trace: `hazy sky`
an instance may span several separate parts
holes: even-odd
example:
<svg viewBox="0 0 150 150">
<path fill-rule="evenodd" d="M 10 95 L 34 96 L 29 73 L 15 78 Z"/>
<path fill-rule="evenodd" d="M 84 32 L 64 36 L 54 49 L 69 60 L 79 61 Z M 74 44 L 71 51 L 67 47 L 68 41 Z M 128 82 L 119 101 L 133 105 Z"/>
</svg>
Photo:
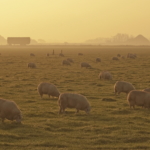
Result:
<svg viewBox="0 0 150 150">
<path fill-rule="evenodd" d="M 118 33 L 125 33 L 136 36 L 140 33 L 144 35 L 145 37 L 150 38 L 150 0 L 0 0 L 0 34 L 6 38 L 10 36 L 14 36 L 18 37 L 25 36 L 29 36 L 34 39 L 43 39 L 50 42 L 56 42 L 54 41 L 65 42 L 83 42 L 89 39 L 100 37 L 109 37 L 113 36 Z"/>
</svg>

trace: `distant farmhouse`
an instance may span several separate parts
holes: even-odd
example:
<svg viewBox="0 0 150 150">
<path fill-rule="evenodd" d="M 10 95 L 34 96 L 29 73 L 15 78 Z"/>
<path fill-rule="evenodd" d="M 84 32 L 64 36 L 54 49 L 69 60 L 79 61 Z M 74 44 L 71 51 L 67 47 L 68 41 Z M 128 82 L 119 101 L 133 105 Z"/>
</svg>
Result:
<svg viewBox="0 0 150 150">
<path fill-rule="evenodd" d="M 8 37 L 7 40 L 8 45 L 20 45 L 24 46 L 28 44 L 30 44 L 31 39 L 29 38 L 31 37 Z"/>
<path fill-rule="evenodd" d="M 136 38 L 130 39 L 127 41 L 126 40 L 126 44 L 131 45 L 150 45 L 150 41 L 142 35 L 137 35 L 139 36 L 134 37 Z"/>
</svg>

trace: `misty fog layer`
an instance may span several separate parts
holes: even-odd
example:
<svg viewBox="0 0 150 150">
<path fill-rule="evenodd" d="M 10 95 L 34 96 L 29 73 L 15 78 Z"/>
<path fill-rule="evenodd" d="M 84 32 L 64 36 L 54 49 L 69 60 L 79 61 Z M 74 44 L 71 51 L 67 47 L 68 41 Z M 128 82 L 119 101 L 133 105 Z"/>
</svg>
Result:
<svg viewBox="0 0 150 150">
<path fill-rule="evenodd" d="M 35 41 L 39 43 L 83 43 L 90 39 L 105 38 L 106 43 L 112 41 L 117 41 L 112 37 L 119 33 L 124 34 L 124 35 L 128 34 L 130 38 L 138 36 L 140 34 L 149 39 L 150 39 L 150 29 L 149 31 L 150 23 L 149 18 L 150 10 L 149 8 L 150 4 L 149 0 L 131 0 L 122 1 L 118 0 L 109 1 L 91 0 L 72 0 L 74 1 L 66 0 L 61 0 L 57 1 L 49 0 L 16 0 L 14 1 L 6 0 L 0 2 L 1 20 L 0 26 L 1 30 L 0 35 L 7 39 L 7 37 L 30 37 Z M 127 36 L 124 36 L 118 39 L 121 40 L 126 40 Z"/>
</svg>

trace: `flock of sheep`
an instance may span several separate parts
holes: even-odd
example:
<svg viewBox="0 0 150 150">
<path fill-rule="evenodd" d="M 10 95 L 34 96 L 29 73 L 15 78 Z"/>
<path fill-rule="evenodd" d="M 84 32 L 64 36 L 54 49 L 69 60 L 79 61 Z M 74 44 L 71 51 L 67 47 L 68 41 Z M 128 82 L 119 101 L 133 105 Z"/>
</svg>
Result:
<svg viewBox="0 0 150 150">
<path fill-rule="evenodd" d="M 80 94 L 68 93 L 60 93 L 56 86 L 55 85 L 50 83 L 43 82 L 38 85 L 37 90 L 42 99 L 43 94 L 47 94 L 49 96 L 58 97 L 59 113 L 65 113 L 65 109 L 68 108 L 75 108 L 77 113 L 81 110 L 85 111 L 88 115 L 90 113 L 91 107 L 86 97 Z M 119 94 L 123 92 L 127 94 L 127 100 L 129 103 L 131 109 L 131 107 L 135 108 L 135 105 L 144 107 L 145 108 L 150 108 L 150 89 L 146 89 L 142 91 L 140 90 L 135 90 L 135 88 L 131 83 L 123 81 L 117 81 L 114 86 L 114 90 L 115 94 Z M 0 99 L 0 116 L 2 120 L 3 123 L 5 119 L 12 120 L 16 120 L 16 122 L 21 123 L 22 116 L 19 108 L 15 102 L 10 100 Z M 102 71 L 99 75 L 99 79 L 101 79 L 112 80 L 112 76 L 110 72 L 108 71 Z M 74 62 L 70 57 L 62 62 L 63 65 L 69 65 L 69 64 Z M 85 68 L 92 67 L 87 63 L 82 61 L 81 66 L 82 67 L 87 67 Z M 131 54 L 130 52 L 127 56 L 127 58 L 136 58 L 136 54 Z M 29 62 L 28 67 L 32 68 L 36 68 L 36 66 L 34 63 L 30 63 Z M 118 57 L 125 58 L 125 56 L 120 56 L 122 55 L 118 54 L 117 57 L 113 57 L 112 60 L 118 60 L 118 59 Z M 96 58 L 96 62 L 101 62 L 101 58 Z M 77 55 L 81 56 L 84 54 L 80 53 Z M 30 56 L 35 56 L 35 55 L 31 53 Z M 49 56 L 48 53 L 47 56 Z M 116 58 L 117 58 L 117 59 L 113 59 Z"/>
</svg>

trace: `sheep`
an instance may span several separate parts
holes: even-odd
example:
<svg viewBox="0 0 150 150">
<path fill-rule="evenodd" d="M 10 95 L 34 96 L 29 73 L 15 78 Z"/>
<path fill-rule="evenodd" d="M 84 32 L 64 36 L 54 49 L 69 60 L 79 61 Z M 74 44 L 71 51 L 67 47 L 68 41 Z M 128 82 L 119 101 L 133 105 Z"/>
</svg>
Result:
<svg viewBox="0 0 150 150">
<path fill-rule="evenodd" d="M 118 57 L 112 57 L 112 60 L 119 60 Z"/>
<path fill-rule="evenodd" d="M 136 54 L 128 53 L 127 56 L 127 58 L 130 58 L 135 59 L 137 57 Z"/>
<path fill-rule="evenodd" d="M 39 84 L 37 88 L 37 90 L 41 97 L 42 99 L 43 94 L 47 94 L 49 97 L 50 99 L 50 96 L 59 97 L 60 93 L 55 85 L 50 83 L 43 82 Z"/>
<path fill-rule="evenodd" d="M 62 63 L 62 65 L 71 65 L 69 61 L 67 60 L 63 60 Z"/>
<path fill-rule="evenodd" d="M 102 71 L 101 73 L 100 71 L 99 78 L 100 79 L 112 80 L 112 76 L 110 72 L 106 71 Z"/>
<path fill-rule="evenodd" d="M 136 57 L 134 55 L 130 55 L 130 58 L 135 59 Z"/>
<path fill-rule="evenodd" d="M 101 62 L 101 59 L 100 58 L 96 58 L 96 62 Z"/>
<path fill-rule="evenodd" d="M 83 62 L 81 64 L 81 69 L 83 67 L 87 68 L 91 68 L 91 65 L 87 64 L 89 63 Z"/>
<path fill-rule="evenodd" d="M 83 56 L 83 53 L 78 53 L 78 56 Z"/>
<path fill-rule="evenodd" d="M 4 123 L 5 118 L 12 121 L 15 120 L 16 120 L 17 123 L 21 123 L 22 117 L 21 112 L 18 107 L 16 103 L 13 101 L 8 100 L 4 99 L 0 99 L 0 118 L 2 118 L 2 123 Z"/>
<path fill-rule="evenodd" d="M 28 68 L 36 68 L 36 64 L 31 62 L 32 63 L 28 63 Z"/>
<path fill-rule="evenodd" d="M 81 110 L 85 111 L 88 115 L 91 109 L 91 107 L 86 97 L 80 94 L 70 93 L 63 93 L 61 94 L 60 95 L 58 100 L 58 104 L 60 108 L 59 111 L 59 115 L 61 112 L 65 113 L 65 109 L 68 108 L 76 108 L 76 113 L 80 112 L 78 111 Z"/>
<path fill-rule="evenodd" d="M 74 63 L 73 59 L 69 58 L 67 58 L 67 61 L 71 62 L 69 63 Z"/>
<path fill-rule="evenodd" d="M 121 57 L 121 55 L 119 54 L 117 54 L 117 57 Z"/>
<path fill-rule="evenodd" d="M 49 52 L 48 54 L 47 52 L 46 56 L 50 56 Z"/>
<path fill-rule="evenodd" d="M 136 59 L 137 55 L 134 53 L 133 55 L 134 55 Z"/>
<path fill-rule="evenodd" d="M 129 57 L 130 58 L 135 59 L 136 58 L 134 54 L 130 54 Z"/>
<path fill-rule="evenodd" d="M 131 107 L 135 108 L 135 105 L 140 106 L 147 108 L 150 108 L 150 93 L 148 92 L 135 90 L 131 90 L 133 91 L 130 91 L 127 97 L 127 100 L 130 106 L 131 109 Z"/>
<path fill-rule="evenodd" d="M 142 91 L 149 92 L 150 92 L 150 88 L 147 88 Z"/>
<path fill-rule="evenodd" d="M 117 93 L 118 95 L 122 92 L 128 94 L 131 90 L 135 90 L 135 88 L 131 83 L 124 81 L 117 81 L 114 86 L 114 91 L 116 96 Z"/>
<path fill-rule="evenodd" d="M 59 55 L 60 57 L 64 57 L 64 54 L 60 53 Z"/>
<path fill-rule="evenodd" d="M 127 56 L 127 58 L 130 58 L 130 53 L 128 53 Z"/>
<path fill-rule="evenodd" d="M 30 56 L 35 56 L 35 54 L 31 53 L 30 52 Z"/>
</svg>

